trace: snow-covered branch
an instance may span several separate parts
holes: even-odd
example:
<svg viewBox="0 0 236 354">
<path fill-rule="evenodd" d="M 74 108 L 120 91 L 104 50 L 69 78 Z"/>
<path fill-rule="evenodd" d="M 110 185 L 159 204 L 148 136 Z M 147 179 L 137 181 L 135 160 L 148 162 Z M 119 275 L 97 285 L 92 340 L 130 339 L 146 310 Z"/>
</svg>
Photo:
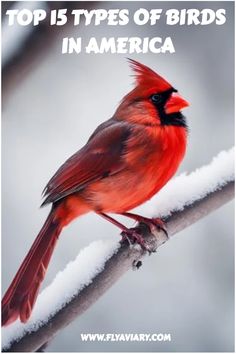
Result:
<svg viewBox="0 0 236 354">
<path fill-rule="evenodd" d="M 3 350 L 11 352 L 16 351 L 26 352 L 35 351 L 52 338 L 61 330 L 90 307 L 96 301 L 129 269 L 145 256 L 145 252 L 138 246 L 131 246 L 127 243 L 121 246 L 116 240 L 101 240 L 92 243 L 86 248 L 82 250 L 74 261 L 69 263 L 63 271 L 58 273 L 52 284 L 45 289 L 39 296 L 31 318 L 27 324 L 15 323 L 9 327 L 3 328 L 2 335 Z M 161 192 L 139 210 L 144 215 L 160 216 L 165 218 L 168 234 L 172 236 L 210 213 L 234 198 L 234 149 L 220 153 L 209 165 L 202 167 L 189 175 L 183 174 L 170 181 Z M 161 230 L 152 235 L 149 230 L 144 224 L 136 226 L 154 251 L 167 240 L 165 235 Z"/>
</svg>

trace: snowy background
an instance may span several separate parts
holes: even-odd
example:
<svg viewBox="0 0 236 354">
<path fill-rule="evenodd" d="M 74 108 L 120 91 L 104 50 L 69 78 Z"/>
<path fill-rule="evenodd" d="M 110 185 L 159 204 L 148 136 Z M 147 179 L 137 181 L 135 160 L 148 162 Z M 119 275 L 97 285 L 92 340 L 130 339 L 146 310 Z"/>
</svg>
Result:
<svg viewBox="0 0 236 354">
<path fill-rule="evenodd" d="M 172 36 L 177 53 L 171 55 L 139 54 L 131 57 L 151 67 L 169 80 L 192 105 L 186 110 L 190 131 L 187 155 L 179 171 L 191 171 L 209 162 L 219 151 L 230 148 L 234 141 L 234 111 L 233 32 L 234 14 L 232 2 L 203 3 L 173 2 L 117 3 L 107 3 L 94 4 L 101 8 L 128 8 L 132 11 L 140 7 L 150 8 L 200 8 L 226 8 L 227 22 L 222 26 L 165 26 L 163 21 L 157 26 L 141 26 L 131 25 L 122 27 L 92 26 L 75 28 L 69 25 L 64 28 L 58 28 L 49 47 L 45 45 L 29 70 L 27 59 L 30 55 L 30 50 L 25 50 L 23 56 L 26 62 L 24 71 L 15 72 L 14 78 L 3 87 L 3 192 L 2 235 L 2 286 L 5 291 L 39 230 L 48 212 L 48 208 L 39 209 L 41 192 L 50 177 L 64 160 L 81 147 L 98 124 L 112 115 L 119 101 L 132 87 L 132 78 L 124 55 L 75 55 L 61 55 L 61 39 L 66 36 L 100 37 L 107 36 Z M 129 272 L 87 312 L 58 335 L 49 346 L 48 351 L 183 351 L 233 351 L 234 339 L 234 209 L 232 202 L 226 206 L 172 239 L 167 245 L 160 248 L 155 256 L 147 258 L 139 272 Z M 50 266 L 43 286 L 48 285 L 59 270 L 75 257 L 80 249 L 97 239 L 118 237 L 118 230 L 99 217 L 91 214 L 81 218 L 64 230 Z M 97 343 L 81 342 L 79 333 L 160 333 L 172 333 L 172 342 L 128 343 Z M 89 6 L 85 2 L 81 7 Z"/>
</svg>

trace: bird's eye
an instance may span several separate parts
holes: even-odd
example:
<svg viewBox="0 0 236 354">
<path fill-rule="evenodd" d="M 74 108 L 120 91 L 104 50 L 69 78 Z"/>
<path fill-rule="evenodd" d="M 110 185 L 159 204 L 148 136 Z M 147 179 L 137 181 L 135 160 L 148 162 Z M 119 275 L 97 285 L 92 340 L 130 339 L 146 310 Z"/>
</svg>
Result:
<svg viewBox="0 0 236 354">
<path fill-rule="evenodd" d="M 161 102 L 162 100 L 162 96 L 158 94 L 155 94 L 151 96 L 151 99 L 154 104 L 157 104 Z"/>
</svg>

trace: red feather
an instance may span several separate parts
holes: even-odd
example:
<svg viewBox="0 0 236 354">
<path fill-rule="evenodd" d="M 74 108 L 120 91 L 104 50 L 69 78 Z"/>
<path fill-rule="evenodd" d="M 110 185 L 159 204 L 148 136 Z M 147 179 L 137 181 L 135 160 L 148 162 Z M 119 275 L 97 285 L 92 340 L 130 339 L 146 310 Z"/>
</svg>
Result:
<svg viewBox="0 0 236 354">
<path fill-rule="evenodd" d="M 22 322 L 26 322 L 30 315 L 38 293 L 40 285 L 43 280 L 58 237 L 61 231 L 62 227 L 61 223 L 57 220 L 54 220 L 55 216 L 54 210 L 52 211 L 34 242 L 31 248 L 18 271 L 9 288 L 2 299 L 2 325 L 7 325 L 15 321 L 19 317 Z"/>
<path fill-rule="evenodd" d="M 145 65 L 138 62 L 132 59 L 129 59 L 130 64 L 133 71 L 134 71 L 136 82 L 137 87 L 144 89 L 146 88 L 149 89 L 152 87 L 156 87 L 159 93 L 160 92 L 170 89 L 172 87 L 165 79 Z"/>
<path fill-rule="evenodd" d="M 129 127 L 124 123 L 120 123 L 114 120 L 107 129 L 103 129 L 99 131 L 90 138 L 88 143 L 80 150 L 64 163 L 51 179 L 45 189 L 45 194 L 46 198 L 42 205 L 54 202 L 70 194 L 81 191 L 89 184 L 98 180 L 111 176 L 125 168 L 124 162 L 122 158 L 124 152 L 127 139 L 130 134 Z"/>
</svg>

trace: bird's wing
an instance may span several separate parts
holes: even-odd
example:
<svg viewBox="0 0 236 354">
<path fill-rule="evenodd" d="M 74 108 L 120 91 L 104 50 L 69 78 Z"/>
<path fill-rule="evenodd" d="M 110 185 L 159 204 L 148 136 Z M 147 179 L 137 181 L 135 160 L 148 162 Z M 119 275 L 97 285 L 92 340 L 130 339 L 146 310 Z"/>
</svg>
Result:
<svg viewBox="0 0 236 354">
<path fill-rule="evenodd" d="M 89 184 L 100 179 L 105 178 L 118 172 L 124 168 L 124 163 L 122 157 L 124 153 L 127 140 L 130 134 L 130 128 L 125 124 L 119 123 L 109 124 L 109 125 L 103 129 L 99 130 L 96 134 L 93 134 L 86 145 L 67 160 L 58 170 L 48 183 L 44 191 L 44 195 L 45 199 L 42 206 L 54 202 L 71 194 L 81 190 Z"/>
</svg>

